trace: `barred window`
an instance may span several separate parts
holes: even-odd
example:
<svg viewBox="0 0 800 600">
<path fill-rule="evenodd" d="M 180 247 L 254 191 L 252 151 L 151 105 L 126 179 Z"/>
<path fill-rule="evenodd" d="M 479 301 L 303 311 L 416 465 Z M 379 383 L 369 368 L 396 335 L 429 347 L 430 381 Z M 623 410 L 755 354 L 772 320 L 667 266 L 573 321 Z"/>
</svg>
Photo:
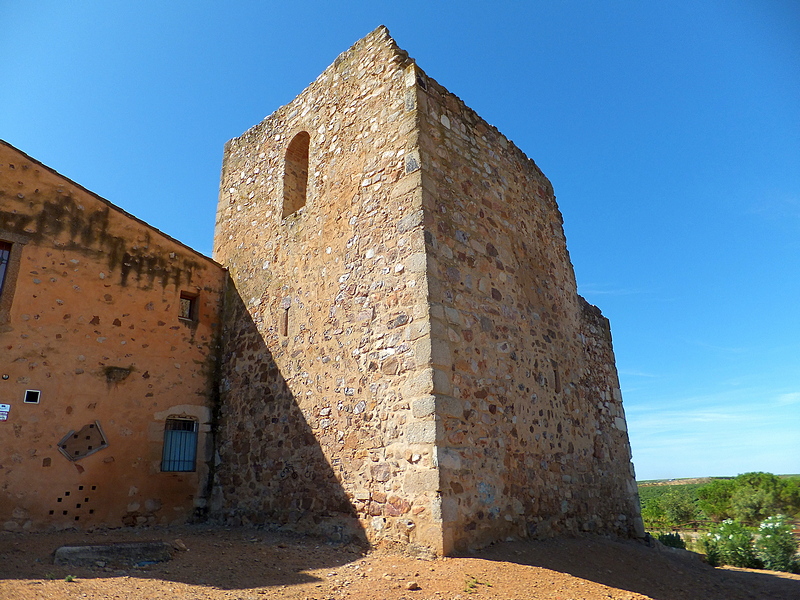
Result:
<svg viewBox="0 0 800 600">
<path fill-rule="evenodd" d="M 198 422 L 192 419 L 178 418 L 168 418 L 165 423 L 163 452 L 161 468 L 162 472 L 191 472 L 196 470 L 196 463 L 198 428 Z"/>
</svg>

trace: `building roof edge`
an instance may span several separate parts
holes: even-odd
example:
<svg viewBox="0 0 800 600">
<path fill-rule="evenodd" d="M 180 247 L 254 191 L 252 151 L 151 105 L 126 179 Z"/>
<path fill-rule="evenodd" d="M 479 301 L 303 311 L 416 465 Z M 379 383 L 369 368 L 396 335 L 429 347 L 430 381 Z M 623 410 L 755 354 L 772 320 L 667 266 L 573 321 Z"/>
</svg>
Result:
<svg viewBox="0 0 800 600">
<path fill-rule="evenodd" d="M 141 224 L 167 239 L 181 246 L 196 255 L 218 266 L 223 267 L 212 258 L 198 251 L 177 239 L 155 227 L 118 206 L 110 201 L 73 180 L 18 148 L 9 142 L 0 138 L 0 144 L 1 144 L 20 154 L 27 159 L 82 190 L 117 212 Z"/>
</svg>

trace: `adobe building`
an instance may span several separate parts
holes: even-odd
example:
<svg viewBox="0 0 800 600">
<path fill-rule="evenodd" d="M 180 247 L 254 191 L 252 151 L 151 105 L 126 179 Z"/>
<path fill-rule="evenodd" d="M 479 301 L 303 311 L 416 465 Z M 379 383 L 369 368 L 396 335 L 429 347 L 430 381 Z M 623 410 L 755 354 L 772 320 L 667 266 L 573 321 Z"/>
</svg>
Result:
<svg viewBox="0 0 800 600">
<path fill-rule="evenodd" d="M 225 296 L 218 457 L 210 513 L 230 523 L 276 523 L 337 536 L 364 535 L 371 543 L 395 543 L 444 554 L 510 536 L 532 537 L 579 531 L 643 536 L 629 443 L 607 319 L 579 296 L 551 184 L 531 159 L 418 67 L 381 26 L 344 53 L 294 100 L 225 146 L 213 257 L 230 271 L 233 286 Z"/>
<path fill-rule="evenodd" d="M 53 528 L 180 523 L 205 508 L 212 451 L 210 431 L 216 394 L 216 350 L 225 271 L 216 263 L 167 236 L 6 143 L 0 142 L 0 463 L 0 523 L 7 532 Z"/>
</svg>

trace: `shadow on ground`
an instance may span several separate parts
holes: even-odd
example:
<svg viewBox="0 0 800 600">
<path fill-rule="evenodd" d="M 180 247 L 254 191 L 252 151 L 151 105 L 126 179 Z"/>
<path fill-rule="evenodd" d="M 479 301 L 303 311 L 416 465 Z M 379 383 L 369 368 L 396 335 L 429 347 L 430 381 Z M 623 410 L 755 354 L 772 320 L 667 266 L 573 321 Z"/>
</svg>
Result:
<svg viewBox="0 0 800 600">
<path fill-rule="evenodd" d="M 352 545 L 335 545 L 318 538 L 246 527 L 226 528 L 198 525 L 174 528 L 129 529 L 89 533 L 71 532 L 0 535 L 0 580 L 17 579 L 63 579 L 70 574 L 79 579 L 122 578 L 154 579 L 231 590 L 290 586 L 320 581 L 311 571 L 337 568 L 362 557 L 362 548 Z M 107 544 L 119 542 L 140 542 L 146 540 L 180 541 L 187 549 L 176 551 L 170 561 L 139 567 L 96 566 L 91 568 L 53 565 L 53 552 L 62 545 Z"/>
<path fill-rule="evenodd" d="M 553 570 L 604 585 L 645 595 L 657 600 L 734 600 L 750 598 L 800 599 L 800 579 L 776 572 L 712 567 L 702 562 L 697 555 L 676 553 L 663 547 L 649 547 L 643 543 L 631 540 L 613 540 L 588 536 L 577 538 L 562 538 L 538 541 L 527 541 L 497 544 L 477 553 L 478 557 L 489 560 L 510 562 Z M 765 589 L 770 595 L 764 596 Z"/>
</svg>

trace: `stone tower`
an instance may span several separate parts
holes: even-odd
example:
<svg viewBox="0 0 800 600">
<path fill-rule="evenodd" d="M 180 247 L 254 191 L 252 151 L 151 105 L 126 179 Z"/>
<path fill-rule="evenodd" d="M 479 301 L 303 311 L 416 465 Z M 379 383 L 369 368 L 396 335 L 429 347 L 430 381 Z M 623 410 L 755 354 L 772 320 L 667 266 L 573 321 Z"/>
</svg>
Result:
<svg viewBox="0 0 800 600">
<path fill-rule="evenodd" d="M 607 319 L 579 296 L 551 184 L 530 158 L 425 73 L 395 43 L 382 26 L 347 50 L 295 99 L 225 146 L 213 257 L 230 270 L 226 299 L 218 457 L 212 513 L 232 523 L 278 523 L 339 537 L 359 535 L 373 542 L 397 543 L 447 553 L 507 536 L 543 536 L 562 532 L 587 531 L 633 535 L 642 533 L 629 444 Z"/>
</svg>

